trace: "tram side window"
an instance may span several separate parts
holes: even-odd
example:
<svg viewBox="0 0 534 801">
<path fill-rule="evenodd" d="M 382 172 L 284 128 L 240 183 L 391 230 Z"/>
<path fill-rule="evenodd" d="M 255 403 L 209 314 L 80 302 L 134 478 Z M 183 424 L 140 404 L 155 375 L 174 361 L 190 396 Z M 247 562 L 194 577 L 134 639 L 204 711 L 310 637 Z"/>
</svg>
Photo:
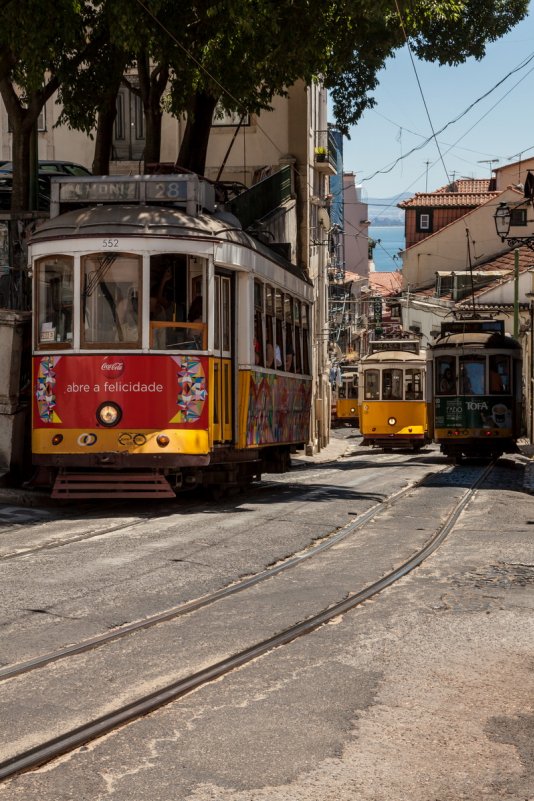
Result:
<svg viewBox="0 0 534 801">
<path fill-rule="evenodd" d="M 385 369 L 382 373 L 382 399 L 387 400 L 402 400 L 402 370 L 398 369 Z"/>
<path fill-rule="evenodd" d="M 379 400 L 379 370 L 366 370 L 364 374 L 364 400 Z"/>
<path fill-rule="evenodd" d="M 120 343 L 131 346 L 139 344 L 140 336 L 140 322 L 139 318 L 141 277 L 141 257 L 125 254 L 92 254 L 84 258 L 82 264 L 82 328 L 83 342 L 87 345 Z"/>
<path fill-rule="evenodd" d="M 275 290 L 275 363 L 275 368 L 282 370 L 284 369 L 284 355 L 283 332 L 283 295 L 279 290 Z"/>
<path fill-rule="evenodd" d="M 289 372 L 295 372 L 295 354 L 294 337 L 293 314 L 293 301 L 290 295 L 284 295 L 284 309 L 285 331 L 285 348 L 284 369 Z"/>
<path fill-rule="evenodd" d="M 275 327 L 274 324 L 274 289 L 270 286 L 266 286 L 266 313 L 265 317 L 266 327 L 266 368 L 275 369 L 275 362 L 278 362 L 278 368 L 281 364 L 281 356 L 280 351 L 276 353 Z"/>
<path fill-rule="evenodd" d="M 72 347 L 73 341 L 73 300 L 74 296 L 73 287 L 73 258 L 65 256 L 51 256 L 39 260 L 36 264 L 37 286 L 37 342 L 39 347 L 49 347 L 54 343 Z"/>
<path fill-rule="evenodd" d="M 484 377 L 485 371 L 485 360 L 482 358 L 476 358 L 466 357 L 460 359 L 460 393 L 466 395 L 483 395 L 485 390 L 485 381 Z"/>
<path fill-rule="evenodd" d="M 310 364 L 309 349 L 310 345 L 309 336 L 309 308 L 307 304 L 302 304 L 302 348 L 303 370 L 304 374 L 310 374 Z"/>
<path fill-rule="evenodd" d="M 508 356 L 494 355 L 489 357 L 489 394 L 510 394 L 511 389 L 510 374 L 510 359 Z"/>
<path fill-rule="evenodd" d="M 404 374 L 405 388 L 405 400 L 423 400 L 423 390 L 422 371 L 418 369 L 406 369 Z"/>
<path fill-rule="evenodd" d="M 301 346 L 302 330 L 301 325 L 302 321 L 300 301 L 294 300 L 294 311 L 295 333 L 295 369 L 297 373 L 302 373 L 302 351 Z"/>
<path fill-rule="evenodd" d="M 265 366 L 264 349 L 263 320 L 263 285 L 258 281 L 254 281 L 254 364 L 261 366 Z"/>
<path fill-rule="evenodd" d="M 456 393 L 455 359 L 452 357 L 438 357 L 435 362 L 436 366 L 435 372 L 436 386 L 435 390 L 437 395 L 452 395 Z"/>
</svg>

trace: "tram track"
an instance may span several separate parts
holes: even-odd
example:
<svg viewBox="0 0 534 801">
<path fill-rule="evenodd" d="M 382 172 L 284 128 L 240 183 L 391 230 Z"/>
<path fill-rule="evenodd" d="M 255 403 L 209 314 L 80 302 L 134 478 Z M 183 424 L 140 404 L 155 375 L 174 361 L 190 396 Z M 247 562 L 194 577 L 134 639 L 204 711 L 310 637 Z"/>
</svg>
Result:
<svg viewBox="0 0 534 801">
<path fill-rule="evenodd" d="M 16 665 L 0 668 L 0 681 L 7 680 L 74 655 L 83 653 L 128 636 L 134 632 L 149 628 L 205 607 L 244 590 L 294 567 L 324 551 L 332 547 L 368 523 L 381 512 L 392 505 L 427 479 L 428 475 L 422 479 L 410 484 L 376 504 L 340 529 L 336 529 L 321 538 L 319 542 L 269 568 L 214 592 L 151 616 L 86 640 L 81 643 L 69 646 L 39 657 L 22 662 Z"/>
<path fill-rule="evenodd" d="M 17 559 L 87 541 L 139 527 L 153 519 L 153 512 L 149 511 L 132 520 L 103 528 L 95 528 L 60 539 L 51 539 L 37 545 L 22 548 L 0 555 L 0 563 Z M 323 463 L 323 469 L 312 474 L 307 471 L 304 475 L 305 467 L 300 465 L 296 468 L 294 473 L 284 474 L 284 487 L 289 490 L 294 489 L 302 492 L 304 484 L 304 490 L 310 492 L 314 491 L 305 487 L 306 483 L 318 476 L 324 477 L 325 471 L 335 471 L 335 461 Z M 281 483 L 274 480 L 265 479 L 259 484 L 247 488 L 247 497 L 252 499 L 257 495 L 279 490 Z M 178 514 L 181 515 L 198 510 L 201 503 L 198 499 L 183 505 L 178 509 L 174 508 L 163 512 L 159 511 L 159 518 L 168 518 Z M 35 521 L 28 525 L 20 524 L 10 527 L 10 535 L 15 534 L 29 527 L 35 532 L 39 526 L 47 527 L 54 523 L 48 519 L 43 521 Z M 87 510 L 93 511 L 93 506 L 81 510 L 77 508 L 76 513 L 69 514 L 67 519 L 72 519 Z M 224 498 L 212 505 L 216 507 L 226 502 Z M 114 504 L 113 510 L 120 509 L 122 504 Z"/>
<path fill-rule="evenodd" d="M 289 643 L 298 637 L 309 633 L 336 617 L 354 608 L 400 579 L 420 564 L 434 552 L 448 535 L 475 492 L 494 467 L 492 463 L 480 472 L 469 488 L 464 491 L 430 539 L 406 560 L 376 581 L 361 589 L 350 592 L 341 600 L 267 638 L 181 678 L 114 710 L 7 759 L 0 763 L 0 780 L 41 765 L 160 707 L 276 648 Z M 135 625 L 139 627 L 151 626 L 177 615 L 183 614 L 259 583 L 338 543 L 359 528 L 367 524 L 383 510 L 391 507 L 415 487 L 424 484 L 424 480 L 405 488 L 370 509 L 360 517 L 318 544 L 305 551 L 263 572 L 212 595 L 162 614 L 170 617 L 158 616 Z M 5 668 L 0 674 L 3 679 L 20 675 L 20 670 L 7 675 Z M 111 632 L 110 637 L 123 636 L 131 631 Z M 88 647 L 98 647 L 101 643 Z M 65 656 L 73 654 L 70 650 Z"/>
</svg>

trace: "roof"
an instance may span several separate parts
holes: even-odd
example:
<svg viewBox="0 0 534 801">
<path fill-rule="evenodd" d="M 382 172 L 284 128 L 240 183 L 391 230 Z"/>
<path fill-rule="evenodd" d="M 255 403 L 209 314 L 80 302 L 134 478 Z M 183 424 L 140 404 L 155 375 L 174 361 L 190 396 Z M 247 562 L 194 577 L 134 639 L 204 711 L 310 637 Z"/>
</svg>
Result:
<svg viewBox="0 0 534 801">
<path fill-rule="evenodd" d="M 464 179 L 459 179 L 436 190 L 435 193 L 459 193 L 478 194 L 493 191 L 494 179 L 484 179 L 466 178 Z"/>
<path fill-rule="evenodd" d="M 474 297 L 478 298 L 493 289 L 498 285 L 513 280 L 515 271 L 515 255 L 514 250 L 508 250 L 489 260 L 473 267 L 473 274 L 487 274 L 490 280 L 483 286 L 475 288 Z M 519 273 L 523 273 L 530 269 L 534 268 L 534 252 L 524 245 L 518 251 Z M 435 284 L 411 291 L 411 295 L 417 295 L 423 297 L 435 297 Z M 461 270 L 453 270 L 449 271 L 437 271 L 436 275 L 442 277 L 452 275 L 458 275 L 462 276 L 469 275 L 471 271 Z M 472 296 L 471 293 L 457 302 L 459 306 L 469 306 L 472 302 Z M 443 292 L 440 296 L 440 300 L 452 300 L 451 292 Z"/>
<path fill-rule="evenodd" d="M 377 272 L 373 271 L 369 273 L 368 281 L 371 291 L 384 297 L 395 294 L 401 291 L 402 285 L 402 273 L 399 271 Z"/>
<path fill-rule="evenodd" d="M 475 208 L 498 196 L 500 192 L 489 189 L 490 184 L 489 180 L 472 179 L 458 181 L 453 184 L 443 187 L 433 192 L 417 193 L 413 197 L 396 204 L 400 208 Z"/>
<path fill-rule="evenodd" d="M 416 353 L 408 351 L 394 350 L 389 351 L 379 351 L 362 357 L 361 362 L 368 364 L 388 362 L 409 362 L 424 363 L 426 359 L 425 352 L 423 351 Z"/>
<path fill-rule="evenodd" d="M 191 216 L 179 207 L 116 204 L 118 205 L 94 205 L 70 211 L 50 219 L 39 225 L 31 237 L 30 244 L 44 241 L 86 237 L 110 237 L 125 236 L 147 238 L 161 237 L 162 238 L 211 240 L 221 242 L 231 242 L 255 251 L 307 282 L 312 283 L 301 269 L 243 231 L 237 218 L 226 212 L 217 213 L 212 215 L 205 213 Z"/>
<path fill-rule="evenodd" d="M 430 345 L 431 350 L 437 350 L 454 347 L 473 347 L 517 350 L 521 349 L 520 343 L 515 340 L 510 336 L 492 332 L 467 332 L 465 333 L 457 333 L 440 336 L 435 342 Z"/>
</svg>

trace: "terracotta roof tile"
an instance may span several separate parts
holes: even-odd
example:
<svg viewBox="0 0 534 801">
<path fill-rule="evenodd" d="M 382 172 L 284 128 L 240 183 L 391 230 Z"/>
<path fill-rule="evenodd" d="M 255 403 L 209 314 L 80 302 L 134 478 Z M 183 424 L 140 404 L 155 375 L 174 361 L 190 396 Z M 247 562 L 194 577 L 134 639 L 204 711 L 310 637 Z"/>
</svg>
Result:
<svg viewBox="0 0 534 801">
<path fill-rule="evenodd" d="M 397 293 L 401 290 L 402 284 L 402 273 L 399 271 L 392 271 L 388 272 L 369 272 L 369 286 L 371 290 L 383 296 Z"/>
<path fill-rule="evenodd" d="M 448 208 L 475 208 L 498 196 L 501 192 L 466 192 L 460 193 L 439 191 L 435 193 L 417 193 L 413 198 L 403 201 L 397 205 L 402 209 L 420 207 L 429 208 L 433 207 Z"/>
<path fill-rule="evenodd" d="M 435 193 L 471 193 L 478 194 L 492 191 L 491 186 L 494 182 L 489 179 L 473 179 L 460 179 L 436 190 Z"/>
</svg>

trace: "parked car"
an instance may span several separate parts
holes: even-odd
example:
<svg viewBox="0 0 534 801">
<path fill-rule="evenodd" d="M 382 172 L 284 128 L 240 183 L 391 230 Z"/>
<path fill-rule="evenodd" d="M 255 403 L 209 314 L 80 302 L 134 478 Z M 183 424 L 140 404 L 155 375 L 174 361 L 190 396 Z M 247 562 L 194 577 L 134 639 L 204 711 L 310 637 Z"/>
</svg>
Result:
<svg viewBox="0 0 534 801">
<path fill-rule="evenodd" d="M 38 162 L 39 168 L 39 173 L 71 175 L 76 176 L 90 176 L 92 173 L 85 167 L 79 164 L 67 161 L 40 161 Z M 4 163 L 0 166 L 0 173 L 11 173 L 13 170 L 13 163 L 9 161 Z"/>
<path fill-rule="evenodd" d="M 52 173 L 40 173 L 38 177 L 37 202 L 38 206 L 38 210 L 48 211 L 50 206 L 50 190 Z M 0 168 L 0 211 L 11 210 L 12 180 L 12 173 L 3 173 Z M 65 173 L 57 173 L 57 175 L 68 175 Z"/>
</svg>

